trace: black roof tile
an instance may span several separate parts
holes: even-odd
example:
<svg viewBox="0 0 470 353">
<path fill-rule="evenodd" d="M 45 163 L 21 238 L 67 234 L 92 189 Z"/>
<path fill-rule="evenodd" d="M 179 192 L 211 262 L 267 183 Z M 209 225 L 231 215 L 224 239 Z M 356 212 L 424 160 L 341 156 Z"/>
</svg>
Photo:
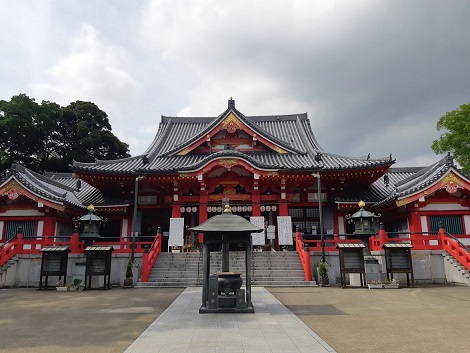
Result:
<svg viewBox="0 0 470 353">
<path fill-rule="evenodd" d="M 107 161 L 98 160 L 93 163 L 73 162 L 72 170 L 90 173 L 132 174 L 143 173 L 175 173 L 179 171 L 190 170 L 205 163 L 211 159 L 229 156 L 244 158 L 257 167 L 274 170 L 323 170 L 336 171 L 383 167 L 390 167 L 395 161 L 390 157 L 378 158 L 341 156 L 324 151 L 315 139 L 310 122 L 306 113 L 285 115 L 259 116 L 245 116 L 232 106 L 223 113 L 217 117 L 169 117 L 163 116 L 153 142 L 142 155 L 123 159 Z M 284 149 L 288 153 L 275 153 L 233 152 L 225 154 L 218 152 L 208 155 L 190 153 L 178 156 L 178 152 L 205 136 L 231 113 L 235 115 L 259 136 Z M 316 153 L 323 155 L 320 163 L 315 160 Z"/>
</svg>

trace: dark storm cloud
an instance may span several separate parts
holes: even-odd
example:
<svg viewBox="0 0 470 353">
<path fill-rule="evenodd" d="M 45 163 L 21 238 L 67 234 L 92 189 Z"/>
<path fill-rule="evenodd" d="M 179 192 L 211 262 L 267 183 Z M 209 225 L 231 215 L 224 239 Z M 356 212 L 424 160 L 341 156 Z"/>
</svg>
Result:
<svg viewBox="0 0 470 353">
<path fill-rule="evenodd" d="M 25 91 L 40 100 L 45 99 L 65 104 L 78 99 L 94 101 L 108 113 L 114 130 L 119 137 L 130 144 L 132 154 L 142 153 L 152 141 L 161 115 L 178 115 L 216 116 L 225 110 L 227 98 L 234 96 L 238 109 L 248 115 L 286 114 L 307 112 L 319 143 L 329 152 L 346 155 L 382 157 L 392 153 L 399 165 L 425 165 L 438 160 L 429 146 L 438 135 L 434 125 L 444 113 L 470 101 L 470 40 L 469 2 L 348 0 L 286 1 L 250 1 L 222 2 L 218 0 L 190 1 L 151 1 L 135 4 L 120 2 L 110 5 L 76 1 L 66 5 L 61 2 L 43 0 L 35 7 L 18 4 L 3 8 L 7 31 L 0 35 L 4 48 L 9 48 L 0 60 L 8 81 L 0 85 L 1 100 Z M 21 12 L 24 23 L 14 18 Z"/>
</svg>

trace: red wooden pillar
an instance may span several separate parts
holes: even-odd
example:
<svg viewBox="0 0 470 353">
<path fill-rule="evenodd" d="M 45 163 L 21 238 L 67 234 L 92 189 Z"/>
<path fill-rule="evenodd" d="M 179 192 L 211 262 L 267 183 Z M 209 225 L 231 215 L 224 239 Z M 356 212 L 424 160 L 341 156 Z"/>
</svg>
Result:
<svg viewBox="0 0 470 353">
<path fill-rule="evenodd" d="M 261 201 L 261 197 L 260 196 L 259 191 L 255 192 L 254 192 L 252 196 L 252 216 L 261 216 L 260 205 Z"/>
<path fill-rule="evenodd" d="M 17 247 L 17 253 L 22 254 L 23 252 L 24 245 L 24 241 L 23 234 L 20 232 L 19 231 L 16 235 L 17 241 L 16 239 Z"/>
<path fill-rule="evenodd" d="M 208 219 L 208 210 L 207 212 L 208 204 L 208 198 L 207 191 L 203 190 L 205 191 L 201 191 L 199 198 L 199 224 L 203 223 L 204 222 Z M 204 238 L 203 233 L 198 233 L 198 243 L 201 244 L 204 242 Z"/>
<path fill-rule="evenodd" d="M 410 232 L 412 228 L 414 231 L 415 232 L 420 233 L 422 232 L 421 219 L 420 214 L 417 212 L 411 212 L 410 216 L 409 217 L 409 226 Z"/>
<path fill-rule="evenodd" d="M 79 246 L 80 241 L 79 239 L 78 228 L 74 228 L 74 231 L 70 239 L 70 242 L 69 246 L 72 253 L 79 253 L 81 252 Z"/>
<path fill-rule="evenodd" d="M 279 216 L 288 216 L 288 203 L 284 200 L 282 200 L 279 205 Z"/>
<path fill-rule="evenodd" d="M 44 220 L 43 229 L 43 236 L 54 236 L 55 234 L 55 227 L 56 223 L 54 219 L 49 218 L 45 218 Z"/>
<path fill-rule="evenodd" d="M 172 207 L 172 218 L 181 218 L 181 212 L 180 207 L 181 209 L 181 204 L 179 203 L 177 204 L 173 204 Z"/>
<path fill-rule="evenodd" d="M 204 222 L 208 219 L 208 214 L 207 210 L 208 204 L 208 200 L 207 191 L 204 191 L 203 193 L 202 191 L 199 197 L 199 224 L 203 223 Z"/>
</svg>

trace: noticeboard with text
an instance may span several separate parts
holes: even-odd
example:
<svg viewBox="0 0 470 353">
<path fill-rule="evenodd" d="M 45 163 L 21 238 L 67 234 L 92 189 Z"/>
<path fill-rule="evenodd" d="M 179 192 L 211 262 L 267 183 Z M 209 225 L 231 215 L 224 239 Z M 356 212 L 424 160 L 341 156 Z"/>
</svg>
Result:
<svg viewBox="0 0 470 353">
<path fill-rule="evenodd" d="M 292 224 L 291 217 L 289 216 L 278 216 L 277 218 L 278 234 L 278 241 L 279 245 L 293 245 L 293 239 Z"/>
<path fill-rule="evenodd" d="M 169 233 L 168 246 L 183 246 L 184 244 L 184 218 L 170 218 L 170 224 Z"/>
<path fill-rule="evenodd" d="M 263 232 L 257 233 L 251 233 L 252 241 L 252 245 L 256 246 L 259 245 L 265 245 L 265 232 L 263 229 Z M 251 216 L 250 219 L 250 223 L 260 228 L 264 228 L 264 224 L 265 220 L 264 217 L 255 216 Z"/>
</svg>

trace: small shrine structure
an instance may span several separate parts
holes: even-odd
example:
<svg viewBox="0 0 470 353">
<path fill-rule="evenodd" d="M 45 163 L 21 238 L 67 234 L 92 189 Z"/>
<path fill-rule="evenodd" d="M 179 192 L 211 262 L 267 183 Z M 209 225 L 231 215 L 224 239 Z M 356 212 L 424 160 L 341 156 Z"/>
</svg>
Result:
<svg viewBox="0 0 470 353">
<path fill-rule="evenodd" d="M 237 215 L 232 214 L 230 205 L 226 204 L 222 214 L 211 217 L 205 222 L 195 227 L 191 228 L 191 230 L 203 233 L 203 269 L 202 304 L 198 313 L 225 313 L 229 312 L 244 313 L 255 313 L 251 299 L 251 261 L 252 255 L 251 234 L 263 232 L 265 229 L 257 227 L 242 217 Z M 243 289 L 241 289 L 242 283 L 241 273 L 230 272 L 229 267 L 229 245 L 232 243 L 243 243 L 245 251 L 246 295 Z M 215 274 L 210 274 L 210 249 L 213 244 L 222 244 L 222 272 Z"/>
</svg>

